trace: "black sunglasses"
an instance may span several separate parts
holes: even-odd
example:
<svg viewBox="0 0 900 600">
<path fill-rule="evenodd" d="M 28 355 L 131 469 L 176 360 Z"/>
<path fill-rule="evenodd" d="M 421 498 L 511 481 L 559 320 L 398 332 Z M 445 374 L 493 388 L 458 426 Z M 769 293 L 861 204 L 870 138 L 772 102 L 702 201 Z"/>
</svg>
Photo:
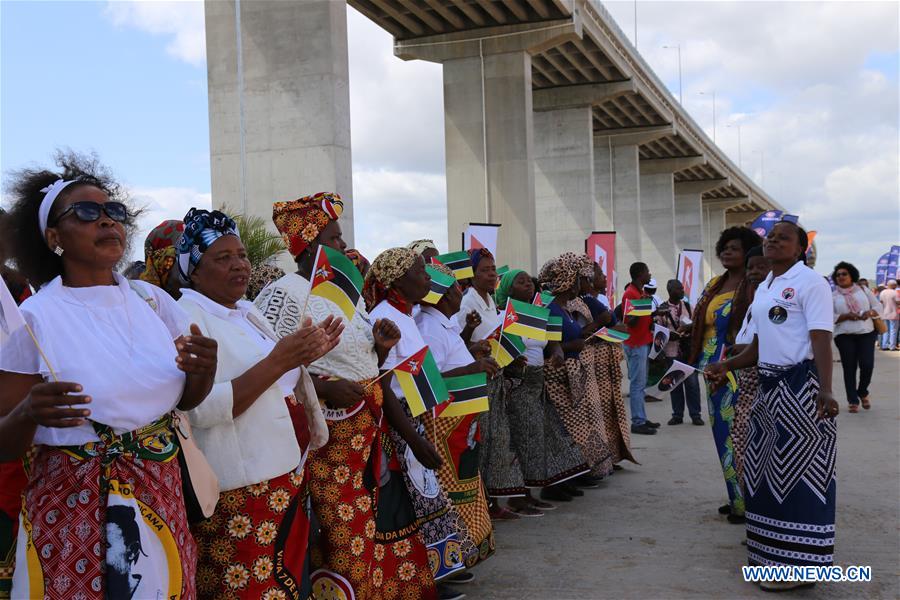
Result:
<svg viewBox="0 0 900 600">
<path fill-rule="evenodd" d="M 93 201 L 79 201 L 71 204 L 54 220 L 53 225 L 57 224 L 62 218 L 70 212 L 73 212 L 78 219 L 83 222 L 94 222 L 100 218 L 101 212 L 105 212 L 108 217 L 114 221 L 124 223 L 128 221 L 128 212 L 126 207 L 123 203 L 112 201 L 101 204 Z"/>
</svg>

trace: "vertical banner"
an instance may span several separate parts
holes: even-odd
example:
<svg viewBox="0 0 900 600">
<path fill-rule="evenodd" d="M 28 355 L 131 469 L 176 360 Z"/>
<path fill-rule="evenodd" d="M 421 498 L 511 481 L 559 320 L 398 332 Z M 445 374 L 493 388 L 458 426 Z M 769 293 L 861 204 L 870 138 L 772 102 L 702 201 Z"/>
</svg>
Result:
<svg viewBox="0 0 900 600">
<path fill-rule="evenodd" d="M 599 265 L 607 278 L 607 289 L 606 294 L 610 307 L 616 307 L 616 289 L 617 275 L 615 270 L 616 258 L 616 252 L 615 245 L 616 235 L 615 231 L 598 232 L 594 231 L 586 240 L 585 251 L 589 258 Z"/>
<path fill-rule="evenodd" d="M 781 220 L 784 211 L 777 210 L 765 212 L 759 216 L 752 222 L 751 227 L 759 236 L 765 238 L 776 222 Z"/>
<path fill-rule="evenodd" d="M 497 253 L 498 239 L 500 224 L 470 223 L 463 235 L 463 250 L 486 248 L 496 257 Z"/>
<path fill-rule="evenodd" d="M 897 279 L 900 268 L 900 245 L 892 245 L 889 255 L 889 259 L 887 271 L 887 279 Z"/>
<path fill-rule="evenodd" d="M 702 250 L 684 249 L 679 254 L 677 272 L 677 278 L 683 285 L 685 292 L 685 296 L 688 300 L 692 308 L 695 307 L 703 289 L 702 272 L 702 268 L 703 254 Z"/>
<path fill-rule="evenodd" d="M 876 267 L 876 286 L 880 286 L 885 285 L 888 279 L 888 272 L 891 253 L 889 252 L 882 255 L 877 262 Z"/>
</svg>

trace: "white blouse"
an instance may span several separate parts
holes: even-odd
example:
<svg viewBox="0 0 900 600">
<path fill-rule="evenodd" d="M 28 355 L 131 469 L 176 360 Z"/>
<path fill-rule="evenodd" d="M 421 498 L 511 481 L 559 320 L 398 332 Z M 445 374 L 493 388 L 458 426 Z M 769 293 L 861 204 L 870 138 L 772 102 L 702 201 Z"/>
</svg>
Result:
<svg viewBox="0 0 900 600">
<path fill-rule="evenodd" d="M 481 318 L 481 324 L 474 331 L 471 337 L 471 342 L 480 341 L 484 339 L 500 325 L 501 319 L 497 312 L 497 308 L 492 296 L 489 296 L 486 302 L 473 286 L 467 289 L 461 303 L 460 310 L 455 317 L 461 328 L 464 328 L 466 323 L 466 315 L 475 310 Z"/>
<path fill-rule="evenodd" d="M 352 381 L 361 381 L 377 377 L 379 372 L 377 354 L 375 350 L 372 329 L 375 321 L 366 311 L 361 298 L 351 323 L 346 323 L 338 344 L 332 351 L 309 366 L 309 372 L 318 375 L 338 377 Z M 256 298 L 255 304 L 271 325 L 279 338 L 296 331 L 300 325 L 300 315 L 309 293 L 310 281 L 295 273 L 289 273 L 266 287 Z M 343 313 L 336 303 L 316 295 L 311 295 L 305 313 L 317 323 L 331 315 L 343 317 Z"/>
<path fill-rule="evenodd" d="M 834 330 L 834 336 L 845 334 L 865 334 L 874 331 L 874 325 L 871 317 L 863 320 L 837 322 L 838 316 L 851 312 L 845 295 L 836 289 L 832 292 L 835 325 Z M 881 303 L 868 288 L 864 289 L 853 283 L 852 294 L 861 311 L 875 310 L 880 315 L 884 308 Z"/>
<path fill-rule="evenodd" d="M 419 351 L 426 345 L 412 317 L 401 312 L 391 305 L 387 300 L 383 300 L 371 311 L 371 317 L 375 319 L 388 319 L 394 322 L 401 331 L 401 339 L 391 349 L 382 367 L 383 370 L 389 370 Z M 391 388 L 397 398 L 406 398 L 396 377 L 391 376 Z"/>
<path fill-rule="evenodd" d="M 472 364 L 475 360 L 469 351 L 456 329 L 456 321 L 448 318 L 436 308 L 432 306 L 425 306 L 415 318 L 416 323 L 424 342 L 429 346 L 439 370 L 443 373 Z"/>
<path fill-rule="evenodd" d="M 85 395 L 92 397 L 90 419 L 111 427 L 118 433 L 132 431 L 151 423 L 176 407 L 183 390 L 186 375 L 176 367 L 177 351 L 173 342 L 191 325 L 188 316 L 163 290 L 141 281 L 130 282 L 115 272 L 115 285 L 72 288 L 64 286 L 60 277 L 55 278 L 22 304 L 21 309 L 60 381 L 81 383 Z M 47 382 L 51 380 L 50 370 L 36 349 L 27 331 L 21 329 L 5 342 L 0 350 L 0 370 L 15 373 L 42 375 Z M 53 446 L 80 445 L 99 440 L 89 422 L 73 428 L 37 428 L 33 443 Z M 140 287 L 156 306 L 156 310 L 132 289 L 132 285 Z"/>
</svg>

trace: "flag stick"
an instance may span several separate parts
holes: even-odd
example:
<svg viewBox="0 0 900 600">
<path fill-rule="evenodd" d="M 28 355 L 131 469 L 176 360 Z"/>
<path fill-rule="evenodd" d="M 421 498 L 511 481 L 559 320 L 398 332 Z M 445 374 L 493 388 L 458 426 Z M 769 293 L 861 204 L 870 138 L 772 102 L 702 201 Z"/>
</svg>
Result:
<svg viewBox="0 0 900 600">
<path fill-rule="evenodd" d="M 310 284 L 308 293 L 304 303 L 304 305 L 299 318 L 300 325 L 302 326 L 302 322 L 309 303 L 309 299 L 312 293 L 316 271 L 316 268 L 322 248 L 321 244 L 318 244 L 313 264 L 310 275 Z"/>
<path fill-rule="evenodd" d="M 55 383 L 59 381 L 55 371 L 51 365 L 34 334 L 31 328 L 26 321 L 24 325 L 36 348 L 43 359 L 49 370 L 52 378 Z"/>
</svg>

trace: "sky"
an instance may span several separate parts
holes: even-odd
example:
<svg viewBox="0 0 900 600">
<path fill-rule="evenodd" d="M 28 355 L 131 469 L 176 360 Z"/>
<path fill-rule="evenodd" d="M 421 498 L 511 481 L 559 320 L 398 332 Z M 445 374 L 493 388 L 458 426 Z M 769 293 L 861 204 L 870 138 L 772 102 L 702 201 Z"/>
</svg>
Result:
<svg viewBox="0 0 900 600">
<path fill-rule="evenodd" d="M 715 141 L 761 186 L 817 233 L 818 271 L 825 273 L 839 260 L 853 261 L 864 275 L 873 275 L 877 258 L 900 240 L 900 161 L 898 129 L 900 118 L 898 4 L 893 2 L 637 2 L 637 48 L 677 99 L 679 91 L 677 51 L 662 47 L 680 45 L 684 105 L 711 138 L 713 134 L 712 91 L 716 91 Z M 163 219 L 182 216 L 189 207 L 211 205 L 203 6 L 201 2 L 44 2 L 3 0 L 0 4 L 0 164 L 5 182 L 8 171 L 35 164 L 47 165 L 55 147 L 97 152 L 149 211 L 141 223 L 145 231 Z M 446 250 L 446 206 L 441 65 L 394 58 L 391 36 L 354 10 L 348 9 L 352 154 L 357 246 L 371 259 L 382 249 L 429 236 Z M 635 41 L 634 2 L 604 3 L 630 40 Z"/>
</svg>

